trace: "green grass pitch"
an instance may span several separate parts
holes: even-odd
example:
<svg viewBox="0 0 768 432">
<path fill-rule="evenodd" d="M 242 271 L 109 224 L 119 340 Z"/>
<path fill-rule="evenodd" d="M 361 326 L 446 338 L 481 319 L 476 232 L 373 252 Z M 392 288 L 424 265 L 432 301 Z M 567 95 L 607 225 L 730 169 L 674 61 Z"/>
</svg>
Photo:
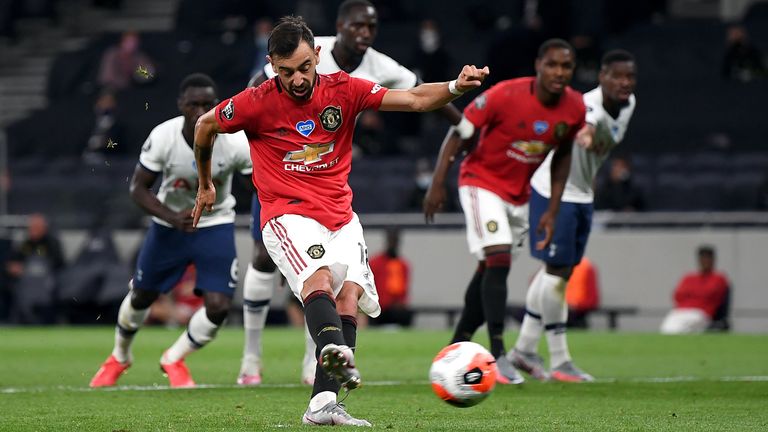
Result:
<svg viewBox="0 0 768 432">
<path fill-rule="evenodd" d="M 426 376 L 433 356 L 450 339 L 447 331 L 408 331 L 394 332 L 365 329 L 359 335 L 357 361 L 365 383 L 345 400 L 350 414 L 370 420 L 376 429 L 404 431 L 728 431 L 768 431 L 768 335 L 712 335 L 669 337 L 657 335 L 625 333 L 571 333 L 568 341 L 577 364 L 601 380 L 593 384 L 574 384 L 527 382 L 521 386 L 498 386 L 487 400 L 474 408 L 462 409 L 449 406 L 433 395 Z M 182 331 L 147 327 L 139 333 L 134 345 L 135 362 L 116 390 L 88 390 L 89 379 L 112 349 L 113 328 L 0 328 L 0 431 L 177 431 L 200 430 L 233 431 L 276 430 L 309 430 L 300 421 L 308 400 L 309 388 L 298 385 L 304 333 L 295 329 L 271 328 L 266 329 L 264 384 L 261 388 L 239 388 L 234 385 L 242 348 L 242 330 L 226 327 L 211 345 L 187 358 L 195 380 L 207 388 L 170 390 L 157 365 L 160 355 Z M 506 336 L 510 345 L 516 334 Z"/>
</svg>

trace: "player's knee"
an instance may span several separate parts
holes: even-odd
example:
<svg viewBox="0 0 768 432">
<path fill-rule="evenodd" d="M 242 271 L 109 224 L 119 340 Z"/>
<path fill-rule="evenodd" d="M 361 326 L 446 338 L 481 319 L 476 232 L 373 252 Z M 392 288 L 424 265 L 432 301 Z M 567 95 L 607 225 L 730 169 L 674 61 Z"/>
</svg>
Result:
<svg viewBox="0 0 768 432">
<path fill-rule="evenodd" d="M 141 310 L 149 308 L 152 304 L 159 296 L 159 292 L 145 290 L 134 288 L 131 292 L 131 306 L 137 310 Z"/>
<path fill-rule="evenodd" d="M 274 262 L 269 255 L 265 253 L 264 254 L 258 253 L 253 259 L 252 264 L 255 269 L 261 272 L 270 273 L 274 272 L 278 268 Z"/>
<path fill-rule="evenodd" d="M 337 312 L 342 315 L 348 315 L 355 316 L 358 308 L 358 300 L 363 290 L 356 284 L 346 284 L 346 282 L 336 297 Z"/>
<path fill-rule="evenodd" d="M 566 280 L 570 278 L 573 268 L 572 266 L 558 266 L 550 264 L 546 264 L 546 272 L 551 275 L 557 276 Z"/>
<path fill-rule="evenodd" d="M 316 291 L 323 292 L 332 298 L 333 298 L 333 278 L 330 270 L 326 267 L 325 267 L 318 270 L 305 281 L 302 291 L 302 298 L 305 299 L 311 294 Z"/>
<path fill-rule="evenodd" d="M 207 293 L 205 298 L 206 316 L 211 322 L 218 325 L 222 324 L 227 317 L 231 304 L 231 299 L 223 294 L 217 293 Z"/>
<path fill-rule="evenodd" d="M 486 251 L 485 255 L 485 262 L 486 268 L 491 269 L 507 269 L 511 266 L 512 260 L 512 256 L 509 248 L 503 249 L 497 248 Z"/>
</svg>

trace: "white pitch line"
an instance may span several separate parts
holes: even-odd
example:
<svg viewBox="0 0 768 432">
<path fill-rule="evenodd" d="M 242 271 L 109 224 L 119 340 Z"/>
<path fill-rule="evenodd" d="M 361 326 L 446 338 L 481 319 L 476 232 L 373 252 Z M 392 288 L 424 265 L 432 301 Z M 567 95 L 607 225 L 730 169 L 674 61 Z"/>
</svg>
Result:
<svg viewBox="0 0 768 432">
<path fill-rule="evenodd" d="M 728 376 L 711 378 L 690 376 L 619 378 L 599 378 L 594 383 L 645 383 L 656 384 L 690 382 L 768 382 L 768 376 Z M 99 391 L 104 392 L 129 391 L 168 391 L 191 390 L 172 388 L 167 385 L 152 385 L 146 386 L 126 385 L 99 389 L 92 389 L 88 387 L 64 386 L 14 387 L 0 388 L 0 394 L 38 393 L 50 391 L 85 392 Z M 257 390 L 261 388 L 272 389 L 310 387 L 305 385 L 296 383 L 270 384 L 266 383 L 253 387 L 247 387 L 234 384 L 198 384 L 194 389 L 248 389 Z M 379 381 L 365 382 L 365 386 L 428 385 L 429 381 Z"/>
<path fill-rule="evenodd" d="M 0 388 L 0 394 L 33 393 L 52 391 L 86 392 L 97 391 L 105 392 L 126 391 L 172 391 L 202 389 L 251 389 L 256 390 L 260 388 L 300 388 L 304 387 L 308 389 L 312 387 L 302 384 L 294 383 L 272 384 L 268 383 L 250 387 L 233 384 L 198 384 L 193 388 L 172 388 L 167 385 L 150 385 L 146 386 L 132 385 L 127 385 L 97 389 L 93 389 L 89 387 L 67 386 L 50 386 L 6 388 Z M 423 385 L 427 384 L 427 381 L 370 381 L 365 383 L 365 386 L 392 386 L 414 384 Z"/>
</svg>

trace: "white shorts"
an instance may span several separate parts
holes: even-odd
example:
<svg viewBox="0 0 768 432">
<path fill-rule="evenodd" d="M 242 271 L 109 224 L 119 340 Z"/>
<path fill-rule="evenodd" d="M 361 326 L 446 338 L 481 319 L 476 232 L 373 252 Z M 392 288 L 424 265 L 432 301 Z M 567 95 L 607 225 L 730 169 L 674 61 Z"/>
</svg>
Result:
<svg viewBox="0 0 768 432">
<path fill-rule="evenodd" d="M 485 189 L 473 186 L 460 186 L 459 191 L 460 201 L 464 212 L 467 229 L 467 239 L 470 252 L 479 260 L 483 260 L 485 256 L 483 248 L 491 246 L 508 244 L 512 245 L 511 252 L 513 256 L 517 255 L 524 246 L 529 227 L 528 216 L 528 204 L 520 205 L 515 205 L 505 201 L 497 195 Z"/>
<path fill-rule="evenodd" d="M 661 326 L 661 334 L 679 334 L 702 333 L 707 329 L 712 319 L 702 310 L 693 308 L 679 308 L 671 310 L 665 318 Z"/>
<path fill-rule="evenodd" d="M 321 267 L 328 267 L 332 273 L 334 298 L 338 294 L 344 281 L 354 282 L 363 288 L 363 293 L 358 302 L 359 308 L 370 317 L 377 317 L 381 312 L 376 288 L 368 260 L 368 252 L 359 218 L 355 213 L 353 219 L 337 231 L 331 231 L 313 219 L 298 215 L 287 214 L 268 220 L 262 231 L 264 244 L 270 256 L 285 277 L 295 296 L 302 302 L 301 292 L 305 281 Z"/>
</svg>

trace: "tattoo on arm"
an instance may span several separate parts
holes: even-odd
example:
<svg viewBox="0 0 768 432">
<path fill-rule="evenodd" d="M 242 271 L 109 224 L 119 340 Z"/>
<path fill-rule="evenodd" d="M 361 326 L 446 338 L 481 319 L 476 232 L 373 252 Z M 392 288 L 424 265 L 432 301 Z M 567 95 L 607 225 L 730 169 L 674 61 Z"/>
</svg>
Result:
<svg viewBox="0 0 768 432">
<path fill-rule="evenodd" d="M 205 146 L 203 147 L 199 145 L 195 145 L 194 147 L 196 158 L 201 161 L 207 161 L 211 159 L 212 155 L 212 146 Z"/>
</svg>

